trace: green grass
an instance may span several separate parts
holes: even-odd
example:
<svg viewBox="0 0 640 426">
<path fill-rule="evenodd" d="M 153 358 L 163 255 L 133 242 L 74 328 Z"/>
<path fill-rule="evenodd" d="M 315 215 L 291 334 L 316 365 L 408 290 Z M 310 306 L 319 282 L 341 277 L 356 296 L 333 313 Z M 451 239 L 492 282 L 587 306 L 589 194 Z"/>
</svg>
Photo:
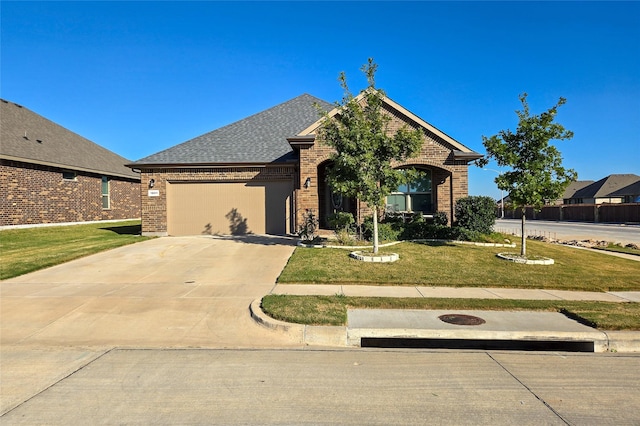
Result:
<svg viewBox="0 0 640 426">
<path fill-rule="evenodd" d="M 347 309 L 361 308 L 378 309 L 430 309 L 475 310 L 544 311 L 561 312 L 588 325 L 604 330 L 640 330 L 640 303 L 589 302 L 585 301 L 568 301 L 481 299 L 408 298 L 357 297 L 337 296 L 314 296 L 268 295 L 262 299 L 262 309 L 268 315 L 279 320 L 294 323 L 317 325 L 331 325 L 335 326 L 346 325 L 347 317 Z"/>
<path fill-rule="evenodd" d="M 405 243 L 380 249 L 380 253 L 393 252 L 400 254 L 400 259 L 393 263 L 366 263 L 351 259 L 345 249 L 319 249 L 297 248 L 279 278 L 278 283 L 319 283 L 385 285 L 413 285 L 463 287 L 485 287 L 551 289 L 590 291 L 623 291 L 640 290 L 640 262 L 596 252 L 530 240 L 527 244 L 527 255 L 549 257 L 555 260 L 555 265 L 531 265 L 517 264 L 496 258 L 498 252 L 519 252 L 519 248 L 481 247 L 448 243 Z"/>
<path fill-rule="evenodd" d="M 121 222 L 66 226 L 39 227 L 35 228 L 4 230 L 0 232 L 0 250 L 2 257 L 0 273 L 0 279 L 5 279 L 21 275 L 102 251 L 145 240 L 150 238 L 140 236 L 141 226 L 139 220 Z"/>
<path fill-rule="evenodd" d="M 611 243 L 606 247 L 594 247 L 595 249 L 614 252 L 635 255 L 640 256 L 640 250 L 628 247 L 625 247 Z"/>
</svg>

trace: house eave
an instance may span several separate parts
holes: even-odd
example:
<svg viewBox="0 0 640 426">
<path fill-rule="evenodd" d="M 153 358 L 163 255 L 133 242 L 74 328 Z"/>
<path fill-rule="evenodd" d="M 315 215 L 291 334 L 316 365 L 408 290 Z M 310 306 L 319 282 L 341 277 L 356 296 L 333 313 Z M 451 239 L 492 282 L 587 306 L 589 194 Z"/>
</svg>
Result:
<svg viewBox="0 0 640 426">
<path fill-rule="evenodd" d="M 240 163 L 236 162 L 236 163 L 231 162 L 227 163 L 135 163 L 127 164 L 124 166 L 134 169 L 142 170 L 149 169 L 160 169 L 158 168 L 167 169 L 200 169 L 205 168 L 210 169 L 233 168 L 261 168 L 283 166 L 292 166 L 298 162 L 296 161 L 286 161 L 288 162 L 268 163 L 250 163 L 246 162 Z"/>
<path fill-rule="evenodd" d="M 472 151 L 469 152 L 457 150 L 452 150 L 454 160 L 461 161 L 466 161 L 468 162 L 476 160 L 482 158 L 483 156 L 482 154 Z"/>
<path fill-rule="evenodd" d="M 288 137 L 287 140 L 289 144 L 292 148 L 298 147 L 310 147 L 314 145 L 316 136 L 314 135 L 295 135 L 297 136 Z"/>
<path fill-rule="evenodd" d="M 68 165 L 44 161 L 6 155 L 0 155 L 0 159 L 44 166 L 49 167 L 53 167 L 64 170 L 85 172 L 90 173 L 136 180 L 140 180 L 139 176 L 120 173 L 110 171 L 93 169 L 80 167 L 73 165 Z M 137 173 L 134 170 L 133 173 Z"/>
</svg>

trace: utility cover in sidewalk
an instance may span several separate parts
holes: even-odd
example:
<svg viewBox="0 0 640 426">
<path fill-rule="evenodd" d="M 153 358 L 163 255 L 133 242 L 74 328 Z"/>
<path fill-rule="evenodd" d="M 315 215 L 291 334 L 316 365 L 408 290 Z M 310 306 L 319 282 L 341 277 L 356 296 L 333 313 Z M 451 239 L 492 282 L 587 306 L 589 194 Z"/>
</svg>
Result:
<svg viewBox="0 0 640 426">
<path fill-rule="evenodd" d="M 445 314 L 438 317 L 441 321 L 451 324 L 458 325 L 480 325 L 485 323 L 485 320 L 479 317 L 470 315 L 458 314 Z"/>
</svg>

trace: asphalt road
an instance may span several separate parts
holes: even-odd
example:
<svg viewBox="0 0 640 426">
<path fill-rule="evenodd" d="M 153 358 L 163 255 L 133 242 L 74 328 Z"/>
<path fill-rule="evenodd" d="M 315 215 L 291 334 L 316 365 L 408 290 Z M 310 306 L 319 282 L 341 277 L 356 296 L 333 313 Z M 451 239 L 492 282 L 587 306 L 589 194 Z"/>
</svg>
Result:
<svg viewBox="0 0 640 426">
<path fill-rule="evenodd" d="M 615 243 L 617 242 L 625 244 L 633 243 L 640 245 L 640 225 L 606 224 L 599 224 L 571 222 L 561 222 L 534 220 L 528 220 L 526 223 L 526 231 L 527 235 L 542 235 L 553 238 L 570 240 L 575 239 L 581 240 L 586 239 L 603 240 Z M 521 221 L 518 219 L 498 219 L 494 225 L 494 229 L 500 232 L 511 233 L 517 235 L 521 235 Z"/>
<path fill-rule="evenodd" d="M 159 350 L 116 349 L 106 351 L 4 415 L 1 424 L 45 424 L 49 425 L 88 424 L 472 424 L 517 424 L 521 425 L 560 424 L 600 425 L 607 424 L 637 424 L 640 410 L 640 356 L 551 353 L 464 352 L 411 350 L 280 350 L 274 349 L 252 350 Z"/>
</svg>

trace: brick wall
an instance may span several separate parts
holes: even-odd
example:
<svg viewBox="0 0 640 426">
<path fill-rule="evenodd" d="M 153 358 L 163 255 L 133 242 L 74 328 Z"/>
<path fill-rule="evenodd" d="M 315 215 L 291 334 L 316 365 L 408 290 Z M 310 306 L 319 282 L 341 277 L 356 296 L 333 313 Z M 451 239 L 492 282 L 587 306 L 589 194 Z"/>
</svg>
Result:
<svg viewBox="0 0 640 426">
<path fill-rule="evenodd" d="M 83 172 L 77 172 L 74 180 L 63 180 L 63 169 L 5 160 L 0 161 L 0 226 L 49 223 L 78 222 L 104 220 L 132 219 L 140 217 L 140 184 L 137 180 L 114 177 L 110 177 L 110 209 L 102 209 L 102 175 Z"/>
<path fill-rule="evenodd" d="M 421 150 L 417 156 L 401 163 L 392 163 L 393 167 L 412 166 L 418 166 L 430 169 L 432 173 L 434 211 L 442 211 L 447 214 L 451 224 L 454 212 L 453 207 L 457 200 L 468 195 L 468 166 L 466 162 L 453 160 L 452 150 L 457 148 L 449 145 L 435 134 L 426 131 L 424 141 Z M 314 144 L 300 147 L 300 172 L 296 188 L 297 212 L 296 216 L 297 224 L 302 223 L 302 216 L 307 209 L 313 209 L 318 215 L 320 198 L 323 182 L 319 182 L 318 171 L 318 166 L 329 159 L 334 150 L 317 138 Z M 418 125 L 411 121 L 407 121 L 393 110 L 387 110 L 393 119 L 389 124 L 389 132 L 393 132 L 407 124 L 415 129 Z M 371 214 L 370 210 L 361 202 L 359 206 L 361 219 Z M 307 177 L 311 177 L 311 184 L 309 188 L 304 188 L 304 183 Z"/>
<path fill-rule="evenodd" d="M 141 183 L 140 187 L 142 223 L 142 232 L 146 235 L 167 235 L 167 182 L 230 182 L 286 180 L 293 181 L 296 174 L 295 165 L 285 166 L 251 167 L 203 168 L 165 168 L 141 169 Z M 158 196 L 148 196 L 150 188 L 158 192 Z M 153 188 L 148 187 L 151 179 L 155 180 Z"/>
</svg>

